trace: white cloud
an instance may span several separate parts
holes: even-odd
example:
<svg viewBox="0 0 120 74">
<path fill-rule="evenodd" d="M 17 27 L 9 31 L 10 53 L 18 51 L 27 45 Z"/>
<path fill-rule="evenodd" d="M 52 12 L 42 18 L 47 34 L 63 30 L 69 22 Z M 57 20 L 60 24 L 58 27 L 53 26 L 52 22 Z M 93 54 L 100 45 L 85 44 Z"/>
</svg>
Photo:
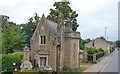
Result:
<svg viewBox="0 0 120 74">
<path fill-rule="evenodd" d="M 104 27 L 107 26 L 108 28 L 108 36 L 109 36 L 111 40 L 113 40 L 117 39 L 117 6 L 118 0 L 75 0 L 69 0 L 71 4 L 70 5 L 72 9 L 76 11 L 79 15 L 77 19 L 80 26 L 79 25 L 78 31 L 80 31 L 82 35 L 82 38 L 96 38 L 98 36 L 104 36 Z M 47 16 L 48 15 L 50 11 L 48 10 L 51 8 L 53 8 L 53 3 L 57 1 L 62 1 L 60 0 L 9 0 L 11 1 L 5 0 L 0 0 L 0 13 L 3 14 L 10 16 L 11 19 L 10 20 L 17 23 L 26 23 L 29 17 L 33 16 L 33 13 L 36 12 L 37 12 L 40 17 L 44 12 L 45 16 Z"/>
<path fill-rule="evenodd" d="M 12 7 L 10 6 L 13 6 L 18 3 L 18 0 L 9 0 L 11 1 L 5 0 L 0 0 L 0 5 L 8 6 Z"/>
</svg>

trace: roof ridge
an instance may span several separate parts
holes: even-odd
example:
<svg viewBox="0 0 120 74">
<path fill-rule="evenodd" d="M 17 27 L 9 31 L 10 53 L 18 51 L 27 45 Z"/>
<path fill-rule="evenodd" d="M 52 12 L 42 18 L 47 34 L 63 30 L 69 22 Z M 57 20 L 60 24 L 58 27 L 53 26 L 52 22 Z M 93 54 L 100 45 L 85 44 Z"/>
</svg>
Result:
<svg viewBox="0 0 120 74">
<path fill-rule="evenodd" d="M 51 20 L 47 19 L 49 21 L 57 24 L 58 23 Z"/>
</svg>

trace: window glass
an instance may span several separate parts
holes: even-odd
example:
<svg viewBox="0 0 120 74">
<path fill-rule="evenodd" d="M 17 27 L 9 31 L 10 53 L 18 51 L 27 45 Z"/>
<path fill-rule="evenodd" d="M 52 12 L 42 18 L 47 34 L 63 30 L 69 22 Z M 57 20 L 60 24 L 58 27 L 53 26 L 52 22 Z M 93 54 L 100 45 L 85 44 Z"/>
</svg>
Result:
<svg viewBox="0 0 120 74">
<path fill-rule="evenodd" d="M 46 44 L 46 37 L 44 35 L 44 44 Z"/>
<path fill-rule="evenodd" d="M 46 36 L 41 36 L 41 44 L 46 44 Z"/>
<path fill-rule="evenodd" d="M 40 57 L 40 66 L 42 66 L 42 57 Z"/>
<path fill-rule="evenodd" d="M 46 57 L 44 57 L 44 66 L 46 66 Z"/>
<path fill-rule="evenodd" d="M 40 66 L 46 66 L 46 57 L 40 57 Z"/>
</svg>

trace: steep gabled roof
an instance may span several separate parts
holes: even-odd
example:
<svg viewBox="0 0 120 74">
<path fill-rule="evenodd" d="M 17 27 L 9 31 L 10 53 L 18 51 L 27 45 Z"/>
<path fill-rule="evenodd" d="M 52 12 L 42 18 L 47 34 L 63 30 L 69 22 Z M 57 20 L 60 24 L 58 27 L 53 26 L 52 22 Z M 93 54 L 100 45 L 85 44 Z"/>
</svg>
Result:
<svg viewBox="0 0 120 74">
<path fill-rule="evenodd" d="M 43 13 L 41 20 L 45 20 L 46 20 L 47 24 L 50 29 L 50 32 L 53 38 L 56 38 L 57 34 L 57 23 L 54 22 L 46 19 Z M 31 39 L 36 35 L 34 34 L 38 31 L 35 31 L 40 27 L 38 27 L 40 23 L 39 23 L 36 28 L 31 38 Z M 39 21 L 41 22 L 43 21 Z"/>
<path fill-rule="evenodd" d="M 54 21 L 47 20 L 48 24 L 49 29 L 50 27 L 50 31 L 52 35 L 53 38 L 54 36 L 54 39 L 57 35 L 57 23 L 53 22 Z"/>
</svg>

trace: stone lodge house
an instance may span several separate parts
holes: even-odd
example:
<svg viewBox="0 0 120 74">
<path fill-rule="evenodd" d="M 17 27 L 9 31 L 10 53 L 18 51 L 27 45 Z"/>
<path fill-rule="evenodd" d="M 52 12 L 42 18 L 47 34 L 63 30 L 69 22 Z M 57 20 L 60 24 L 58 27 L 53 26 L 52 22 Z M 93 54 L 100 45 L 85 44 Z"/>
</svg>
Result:
<svg viewBox="0 0 120 74">
<path fill-rule="evenodd" d="M 109 54 L 110 52 L 110 50 L 113 46 L 110 42 L 100 37 L 96 38 L 96 39 L 91 41 L 91 42 L 85 44 L 85 47 L 90 48 L 98 48 L 96 49 L 102 48 L 104 50 L 105 54 Z"/>
<path fill-rule="evenodd" d="M 31 53 L 31 57 L 32 63 L 34 67 L 49 67 L 56 71 L 57 70 L 59 70 L 66 66 L 72 68 L 79 68 L 80 64 L 79 63 L 79 46 L 80 32 L 76 32 L 72 31 L 72 24 L 70 20 L 66 20 L 66 22 L 63 17 L 63 14 L 60 13 L 58 18 L 57 23 L 54 22 L 46 19 L 44 15 L 45 14 L 43 14 L 39 24 L 38 24 L 30 41 Z"/>
</svg>

